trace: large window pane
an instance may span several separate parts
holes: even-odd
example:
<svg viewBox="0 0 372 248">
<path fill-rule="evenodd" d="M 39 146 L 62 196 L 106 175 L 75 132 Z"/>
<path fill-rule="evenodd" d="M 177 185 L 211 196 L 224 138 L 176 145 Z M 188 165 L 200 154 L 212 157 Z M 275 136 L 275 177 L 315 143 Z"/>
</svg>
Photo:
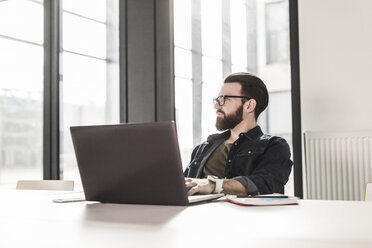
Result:
<svg viewBox="0 0 372 248">
<path fill-rule="evenodd" d="M 192 77 L 192 56 L 191 51 L 175 47 L 174 51 L 175 55 L 175 76 L 178 77 L 186 78 L 191 79 Z"/>
<path fill-rule="evenodd" d="M 63 56 L 63 70 L 64 74 L 63 81 L 63 101 L 67 103 L 87 105 L 103 105 L 106 100 L 106 61 L 86 57 L 65 52 Z M 96 117 L 98 121 L 104 119 L 102 118 Z"/>
<path fill-rule="evenodd" d="M 43 42 L 43 5 L 35 3 L 30 1 L 24 0 L 15 0 L 11 1 L 0 1 L 0 35 L 3 35 L 40 44 L 44 43 Z"/>
<path fill-rule="evenodd" d="M 221 5 L 221 0 L 201 0 L 201 14 L 202 22 L 201 20 L 202 32 L 202 51 L 203 55 L 207 55 L 215 58 L 222 59 L 222 19 L 221 12 L 222 14 Z"/>
<path fill-rule="evenodd" d="M 246 9 L 245 0 L 234 0 L 230 1 L 231 35 L 231 56 L 232 64 L 237 65 L 243 68 L 247 66 L 247 26 Z M 246 69 L 242 70 L 245 71 Z"/>
<path fill-rule="evenodd" d="M 42 92 L 43 82 L 43 47 L 15 41 L 0 38 L 0 79 L 0 87 L 3 89 L 10 89 L 14 90 L 34 93 L 38 93 Z"/>
<path fill-rule="evenodd" d="M 61 156 L 61 163 L 63 164 L 64 178 L 76 177 L 73 179 L 78 180 L 78 174 L 76 174 L 76 164 L 69 127 L 76 125 L 84 125 L 101 124 L 106 122 L 105 115 L 106 89 L 106 65 L 105 61 L 96 60 L 78 55 L 64 53 L 63 59 L 64 75 L 62 100 L 63 99 L 62 117 L 63 127 L 62 125 L 63 134 Z"/>
<path fill-rule="evenodd" d="M 201 121 L 198 110 L 193 115 L 193 134 L 194 140 L 205 140 L 209 134 L 216 133 L 215 124 L 216 115 L 213 107 L 212 98 L 217 95 L 223 82 L 222 71 L 242 72 L 248 72 L 256 74 L 263 79 L 268 88 L 271 100 L 268 109 L 261 114 L 258 123 L 265 132 L 285 137 L 291 146 L 291 88 L 289 54 L 289 25 L 288 0 L 201 0 L 182 1 L 188 4 L 201 4 L 201 28 L 197 22 L 192 22 L 191 18 L 200 14 L 192 12 L 198 9 L 191 9 L 191 14 L 185 14 L 185 3 L 181 4 L 176 0 L 175 9 L 175 30 L 185 30 L 185 23 L 191 23 L 191 34 L 202 34 L 202 56 L 195 48 L 191 48 L 191 54 L 193 54 L 191 71 L 201 71 L 202 81 L 202 87 L 199 87 L 198 77 L 195 79 L 193 93 L 193 109 L 202 110 Z M 189 76 L 189 67 L 186 71 L 182 63 L 188 60 L 184 53 L 179 52 L 179 48 L 175 48 L 175 68 L 176 74 L 185 77 L 185 70 Z M 182 88 L 176 86 L 176 98 L 182 98 Z M 222 20 L 230 25 L 224 25 L 224 37 L 222 37 Z M 177 115 L 182 115 L 181 111 L 190 111 L 180 108 Z M 230 11 L 221 8 L 229 4 Z M 179 129 L 179 135 L 183 136 L 184 129 Z M 222 47 L 224 47 L 224 57 L 222 62 Z M 289 193 L 293 192 L 293 187 L 289 187 Z M 202 99 L 200 104 L 199 98 L 201 94 Z M 179 34 L 174 39 L 180 39 Z M 198 66 L 202 61 L 202 67 Z M 180 143 L 182 149 L 184 144 Z M 288 182 L 292 185 L 293 181 Z M 182 22 L 178 20 L 182 18 Z"/>
<path fill-rule="evenodd" d="M 64 0 L 63 5 L 65 10 L 79 14 L 79 16 L 65 12 L 63 16 L 63 46 L 64 52 L 62 58 L 63 77 L 61 95 L 61 133 L 62 133 L 60 161 L 64 179 L 72 179 L 79 182 L 80 178 L 78 170 L 69 129 L 70 126 L 85 125 L 93 125 L 119 122 L 119 86 L 118 53 L 119 46 L 118 39 L 118 1 L 114 0 L 100 1 L 70 1 Z M 110 15 L 106 15 L 107 9 Z"/>
<path fill-rule="evenodd" d="M 217 96 L 219 92 L 222 85 L 222 82 L 203 82 L 202 93 L 202 127 L 202 135 L 201 140 L 204 141 L 206 140 L 208 136 L 212 134 L 217 132 L 216 128 L 215 127 L 216 113 L 214 108 L 213 99 L 213 98 Z"/>
<path fill-rule="evenodd" d="M 174 26 L 178 28 L 174 28 L 174 42 L 175 46 L 181 47 L 187 49 L 191 49 L 191 1 L 179 0 L 174 0 Z"/>
<path fill-rule="evenodd" d="M 24 179 L 42 179 L 43 151 L 43 82 L 43 46 L 35 45 L 20 41 L 16 41 L 6 38 L 0 38 L 0 184 L 15 184 L 17 180 Z M 12 38 L 16 38 L 29 39 L 30 42 L 40 42 L 43 36 L 36 30 L 42 30 L 42 24 L 37 22 L 23 23 L 23 28 L 16 22 L 13 33 L 5 30 L 12 30 L 11 15 L 17 16 L 15 8 L 19 8 L 23 9 L 26 6 L 30 7 L 28 17 L 33 16 L 37 19 L 42 18 L 42 6 L 32 3 L 29 5 L 20 1 L 19 6 L 13 6 L 14 3 L 0 4 L 1 31 L 5 31 L 5 35 L 9 36 L 14 35 Z M 31 29 L 37 33 L 30 35 L 29 33 Z M 8 13 L 4 17 L 2 13 Z M 11 4 L 12 8 L 8 8 Z"/>
<path fill-rule="evenodd" d="M 101 22 L 105 22 L 106 20 L 106 0 L 63 0 L 63 9 L 66 11 L 72 12 L 76 14 L 96 20 Z"/>
<path fill-rule="evenodd" d="M 207 82 L 219 85 L 221 83 L 222 79 L 222 61 L 217 59 L 214 59 L 209 57 L 203 56 L 202 58 L 203 78 L 203 82 Z"/>
<path fill-rule="evenodd" d="M 287 8 L 288 10 L 288 3 L 284 1 L 280 1 L 266 4 L 266 14 L 265 18 L 266 28 L 266 63 L 268 64 L 285 61 L 289 59 L 289 39 L 288 41 L 289 31 L 288 27 L 289 25 Z"/>
<path fill-rule="evenodd" d="M 64 50 L 66 50 L 89 55 L 94 56 L 101 58 L 106 58 L 106 25 L 102 23 L 97 22 L 84 18 L 67 13 L 63 13 L 63 46 Z M 105 12 L 105 9 L 101 10 Z"/>
<path fill-rule="evenodd" d="M 176 118 L 178 138 L 183 165 L 185 167 L 189 161 L 193 147 L 193 130 L 192 95 L 192 81 L 175 77 L 175 98 Z"/>
<path fill-rule="evenodd" d="M 286 139 L 290 143 L 292 143 L 292 137 L 291 135 L 292 131 L 291 110 L 291 102 L 290 91 L 285 91 L 281 92 L 272 92 L 270 95 L 270 104 L 268 108 L 269 118 L 271 120 L 277 120 L 274 122 L 269 122 L 269 129 L 271 133 L 274 133 Z"/>
</svg>

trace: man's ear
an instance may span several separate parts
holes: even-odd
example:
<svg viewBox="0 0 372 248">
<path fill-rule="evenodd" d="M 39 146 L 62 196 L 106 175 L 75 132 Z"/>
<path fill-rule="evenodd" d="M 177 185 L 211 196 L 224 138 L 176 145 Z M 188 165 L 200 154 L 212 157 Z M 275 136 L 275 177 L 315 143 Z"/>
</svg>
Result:
<svg viewBox="0 0 372 248">
<path fill-rule="evenodd" d="M 248 112 L 252 112 L 254 111 L 256 106 L 256 102 L 255 99 L 251 99 L 249 100 L 244 103 L 244 107 Z"/>
</svg>

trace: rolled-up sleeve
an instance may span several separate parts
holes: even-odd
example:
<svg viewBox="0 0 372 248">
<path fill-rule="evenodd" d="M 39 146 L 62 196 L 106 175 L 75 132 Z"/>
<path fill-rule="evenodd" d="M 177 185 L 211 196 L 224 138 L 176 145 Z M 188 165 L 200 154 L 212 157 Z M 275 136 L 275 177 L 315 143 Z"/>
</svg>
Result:
<svg viewBox="0 0 372 248">
<path fill-rule="evenodd" d="M 260 194 L 257 187 L 253 181 L 248 178 L 250 177 L 244 176 L 237 176 L 239 177 L 235 177 L 232 179 L 239 181 L 245 188 L 247 192 L 247 194 L 252 195 Z"/>
</svg>

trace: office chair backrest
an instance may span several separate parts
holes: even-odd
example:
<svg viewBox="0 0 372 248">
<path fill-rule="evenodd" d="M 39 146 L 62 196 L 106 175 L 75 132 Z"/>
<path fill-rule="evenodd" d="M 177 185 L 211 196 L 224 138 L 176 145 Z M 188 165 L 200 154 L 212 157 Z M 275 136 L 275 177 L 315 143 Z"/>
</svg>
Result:
<svg viewBox="0 0 372 248">
<path fill-rule="evenodd" d="M 74 181 L 72 180 L 19 180 L 17 183 L 16 189 L 29 190 L 53 190 L 68 191 L 72 191 L 74 188 Z"/>
<path fill-rule="evenodd" d="M 365 194 L 365 201 L 372 201 L 372 182 L 368 182 L 370 183 L 366 183 Z"/>
</svg>

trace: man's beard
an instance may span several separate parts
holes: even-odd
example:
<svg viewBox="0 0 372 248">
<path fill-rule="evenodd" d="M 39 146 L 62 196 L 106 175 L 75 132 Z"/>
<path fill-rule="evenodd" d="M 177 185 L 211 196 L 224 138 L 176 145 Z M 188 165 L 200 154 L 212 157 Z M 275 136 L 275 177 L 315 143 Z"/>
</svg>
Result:
<svg viewBox="0 0 372 248">
<path fill-rule="evenodd" d="M 243 110 L 243 105 L 241 105 L 236 111 L 236 112 L 229 115 L 226 115 L 224 112 L 220 111 L 216 111 L 224 114 L 224 116 L 222 117 L 217 117 L 216 120 L 216 126 L 217 130 L 221 131 L 229 129 L 233 129 L 236 126 L 243 120 L 242 116 Z"/>
</svg>

